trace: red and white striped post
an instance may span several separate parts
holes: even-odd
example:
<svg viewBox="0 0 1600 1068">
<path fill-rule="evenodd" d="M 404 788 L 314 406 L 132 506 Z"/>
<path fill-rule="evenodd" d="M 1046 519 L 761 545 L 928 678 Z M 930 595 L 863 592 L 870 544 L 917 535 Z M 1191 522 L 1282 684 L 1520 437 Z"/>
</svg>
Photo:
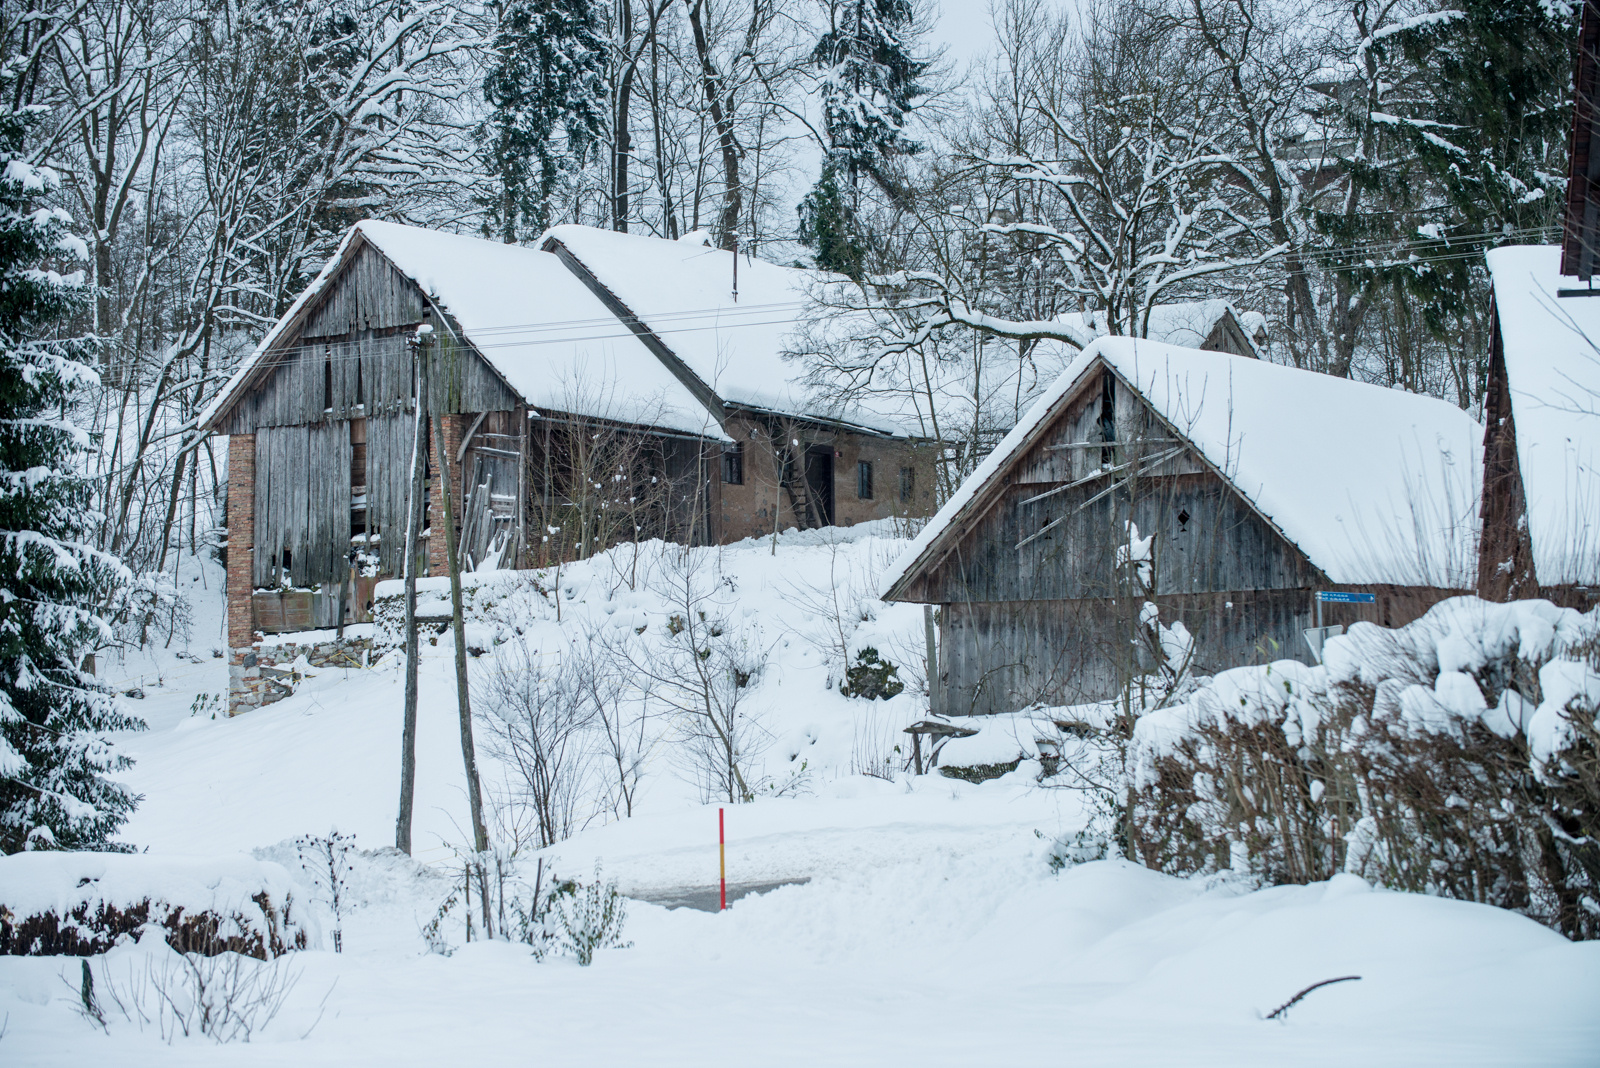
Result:
<svg viewBox="0 0 1600 1068">
<path fill-rule="evenodd" d="M 725 823 L 724 818 L 724 809 L 719 806 L 719 849 L 720 883 L 719 911 L 725 910 L 727 906 L 726 879 Z"/>
</svg>

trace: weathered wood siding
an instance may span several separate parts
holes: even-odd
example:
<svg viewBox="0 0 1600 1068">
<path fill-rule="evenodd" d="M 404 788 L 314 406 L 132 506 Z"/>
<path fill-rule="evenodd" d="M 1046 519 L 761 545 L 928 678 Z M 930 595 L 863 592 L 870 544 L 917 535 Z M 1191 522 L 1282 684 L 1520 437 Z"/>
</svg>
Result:
<svg viewBox="0 0 1600 1068">
<path fill-rule="evenodd" d="M 399 575 L 404 554 L 405 535 L 415 428 L 415 413 L 402 413 L 372 417 L 367 420 L 367 465 L 366 474 L 368 531 L 375 538 L 380 574 Z"/>
<path fill-rule="evenodd" d="M 460 546 L 465 566 L 475 566 L 492 553 L 497 554 L 503 566 L 513 566 L 521 547 L 518 501 L 522 500 L 528 419 L 520 412 L 489 412 L 477 423 L 466 443 L 463 469 L 465 501 L 460 519 Z"/>
<path fill-rule="evenodd" d="M 1156 596 L 1309 587 L 1320 581 L 1320 572 L 1234 489 L 1177 440 L 1132 391 L 1108 374 L 1073 397 L 1049 432 L 1017 462 L 994 504 L 968 527 L 941 562 L 915 583 L 909 598 L 930 603 L 1061 600 L 1119 596 L 1126 592 L 1126 576 L 1117 572 L 1117 548 L 1128 543 L 1130 520 L 1143 538 L 1154 535 L 1153 592 Z"/>
<path fill-rule="evenodd" d="M 431 415 L 454 415 L 509 411 L 517 407 L 521 400 L 502 381 L 497 374 L 475 350 L 454 343 L 447 330 L 441 332 L 429 374 L 429 409 Z"/>
<path fill-rule="evenodd" d="M 300 335 L 305 338 L 331 338 L 352 336 L 359 331 L 379 331 L 416 324 L 422 320 L 423 295 L 415 283 L 396 268 L 373 246 L 363 243 L 327 285 L 315 305 L 306 310 Z"/>
<path fill-rule="evenodd" d="M 422 319 L 426 299 L 418 286 L 396 269 L 375 249 L 363 244 L 339 270 L 316 300 L 299 313 L 299 326 L 266 353 L 252 385 L 227 414 L 223 428 L 230 434 L 254 432 L 258 427 L 275 427 L 398 413 L 410 410 L 415 390 L 413 354 L 407 340 Z M 453 323 L 438 323 L 435 361 L 430 378 L 430 409 L 433 414 L 456 414 L 512 410 L 519 400 L 479 352 L 455 343 L 460 332 Z"/>
<path fill-rule="evenodd" d="M 348 423 L 339 422 L 308 426 L 263 428 L 256 434 L 254 580 L 257 588 L 286 584 L 301 588 L 340 580 L 347 574 L 351 507 L 349 474 L 351 451 Z"/>
<path fill-rule="evenodd" d="M 939 639 L 941 712 L 957 715 L 1007 713 L 1037 702 L 1058 706 L 1114 697 L 1130 671 L 1145 672 L 1155 667 L 1135 642 L 1137 610 L 1147 599 L 1157 605 L 1163 626 L 1182 621 L 1195 641 L 1191 671 L 1205 676 L 1232 667 L 1283 660 L 1314 661 L 1302 633 L 1317 622 L 1313 588 L 1160 595 L 1139 599 L 1006 602 L 961 602 L 940 606 Z M 1440 601 L 1463 592 L 1427 587 L 1361 587 L 1377 597 L 1373 604 L 1325 604 L 1322 622 L 1346 626 L 1362 621 L 1393 629 L 1415 620 Z"/>
<path fill-rule="evenodd" d="M 956 715 L 1005 713 L 1039 702 L 1054 705 L 1080 703 L 1113 697 L 1130 667 L 1150 668 L 1139 662 L 1133 641 L 1136 613 L 1126 601 L 1031 601 L 988 603 L 964 602 L 941 606 L 940 627 L 941 712 Z M 1301 632 L 1313 622 L 1310 590 L 1249 590 L 1211 594 L 1153 597 L 1165 625 L 1181 620 L 1196 640 L 1195 671 L 1206 675 L 1228 667 L 1286 659 L 1309 660 Z"/>
</svg>

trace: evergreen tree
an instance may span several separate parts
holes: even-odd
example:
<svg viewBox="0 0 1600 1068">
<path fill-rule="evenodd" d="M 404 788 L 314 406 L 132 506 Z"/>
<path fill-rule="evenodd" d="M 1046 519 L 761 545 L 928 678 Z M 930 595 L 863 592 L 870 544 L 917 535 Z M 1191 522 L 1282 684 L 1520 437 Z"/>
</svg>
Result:
<svg viewBox="0 0 1600 1068">
<path fill-rule="evenodd" d="M 1411 290 L 1426 302 L 1430 324 L 1437 330 L 1442 318 L 1474 300 L 1473 271 L 1481 272 L 1481 259 L 1461 256 L 1462 245 L 1481 249 L 1486 235 L 1501 234 L 1500 242 L 1522 243 L 1553 240 L 1550 231 L 1561 221 L 1568 138 L 1572 121 L 1572 75 L 1579 5 L 1539 0 L 1452 0 L 1449 7 L 1460 13 L 1452 19 L 1423 23 L 1403 35 L 1407 55 L 1422 77 L 1418 123 L 1402 125 L 1441 199 L 1424 212 L 1423 239 L 1416 251 L 1423 265 L 1412 273 Z"/>
<path fill-rule="evenodd" d="M 96 516 L 90 511 L 91 489 L 82 464 L 90 439 L 67 418 L 76 391 L 95 382 L 95 375 L 80 359 L 91 345 L 89 339 L 61 340 L 62 321 L 92 296 L 81 270 L 62 276 L 51 267 L 88 259 L 85 244 L 70 233 L 67 213 L 43 204 L 59 181 L 51 170 L 29 163 L 25 142 L 41 110 L 15 103 L 22 72 L 9 65 L 0 68 L 0 137 L 0 850 L 105 848 L 138 799 L 104 775 L 130 765 L 113 747 L 106 732 L 141 728 L 144 724 L 117 711 L 112 697 L 78 669 L 83 655 L 109 635 L 95 606 L 106 603 L 129 578 L 120 563 L 88 546 Z"/>
<path fill-rule="evenodd" d="M 926 89 L 919 81 L 931 65 L 911 55 L 917 31 L 912 0 L 829 0 L 829 25 L 811 53 L 810 64 L 820 71 L 823 131 L 827 141 L 821 177 L 800 206 L 800 241 L 812 249 L 819 266 L 857 278 L 864 260 L 858 216 L 861 177 L 867 176 L 893 200 L 902 194 L 889 166 L 893 157 L 914 154 L 921 146 L 905 134 L 906 118 Z"/>
<path fill-rule="evenodd" d="M 840 184 L 836 160 L 825 159 L 821 178 L 800 204 L 799 241 L 813 250 L 816 263 L 824 269 L 834 271 L 859 281 L 864 272 L 865 251 L 859 235 L 859 226 L 850 198 Z"/>
<path fill-rule="evenodd" d="M 493 110 L 479 131 L 496 194 L 486 205 L 501 239 L 510 244 L 537 233 L 550 224 L 551 202 L 562 174 L 589 161 L 601 140 L 608 120 L 604 87 L 606 44 L 599 32 L 591 0 L 505 0 L 499 6 L 499 24 L 492 46 L 493 58 L 483 84 L 484 98 Z"/>
</svg>

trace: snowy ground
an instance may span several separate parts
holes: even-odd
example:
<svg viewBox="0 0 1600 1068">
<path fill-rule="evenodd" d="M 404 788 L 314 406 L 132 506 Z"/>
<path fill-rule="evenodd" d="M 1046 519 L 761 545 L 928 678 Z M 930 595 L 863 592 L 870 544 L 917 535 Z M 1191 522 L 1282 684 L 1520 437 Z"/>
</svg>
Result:
<svg viewBox="0 0 1600 1068">
<path fill-rule="evenodd" d="M 1600 944 L 1573 944 L 1519 916 L 1486 907 L 1373 890 L 1356 879 L 1251 892 L 1222 883 L 1176 880 L 1115 860 L 1050 872 L 1044 841 L 1083 824 L 1074 795 L 1037 787 L 1031 767 L 978 786 L 933 776 L 890 782 L 849 773 L 870 734 L 908 721 L 917 711 L 910 696 L 865 707 L 830 690 L 808 588 L 864 585 L 895 544 L 879 538 L 835 550 L 798 539 L 739 547 L 724 556 L 740 600 L 776 650 L 757 692 L 772 737 L 766 760 L 775 782 L 807 766 L 799 794 L 728 807 L 730 882 L 810 881 L 742 899 L 723 915 L 632 902 L 623 947 L 602 952 L 587 970 L 567 960 L 534 961 L 523 946 L 476 942 L 448 957 L 427 953 L 420 931 L 449 887 L 442 870 L 466 823 L 447 642 L 427 649 L 419 751 L 417 854 L 432 870 L 380 852 L 357 863 L 342 956 L 322 948 L 290 957 L 299 979 L 280 1015 L 247 1045 L 177 1039 L 113 1019 L 108 1036 L 74 1011 L 79 962 L 60 958 L 0 958 L 0 1062 L 19 1065 L 580 1063 L 591 1064 L 1211 1064 L 1594 1065 L 1600 1044 Z M 147 796 L 123 837 L 156 855 L 245 853 L 294 864 L 286 839 L 336 825 L 370 849 L 392 841 L 402 686 L 397 666 L 320 672 L 287 701 L 231 720 L 191 714 L 197 695 L 225 689 L 215 570 L 199 580 L 189 646 L 199 663 L 170 650 L 103 668 L 107 678 L 145 690 L 135 706 L 152 728 L 125 741 L 138 763 L 126 779 Z M 586 875 L 597 861 L 631 893 L 650 895 L 715 885 L 717 816 L 663 748 L 654 755 L 636 817 L 593 824 L 550 852 L 559 871 Z M 658 609 L 575 568 L 563 626 L 594 612 L 645 619 Z M 919 611 L 850 604 L 854 640 L 890 646 L 920 639 Z M 1362 978 L 1314 991 L 1280 1022 L 1261 1018 L 1310 983 L 1347 974 Z M 125 945 L 106 964 L 131 975 L 153 947 Z"/>
</svg>

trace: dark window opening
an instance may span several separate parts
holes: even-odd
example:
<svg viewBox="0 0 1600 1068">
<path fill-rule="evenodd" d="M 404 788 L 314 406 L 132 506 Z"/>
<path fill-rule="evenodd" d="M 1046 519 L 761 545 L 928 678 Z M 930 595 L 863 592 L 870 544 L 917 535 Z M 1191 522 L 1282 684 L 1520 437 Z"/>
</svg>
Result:
<svg viewBox="0 0 1600 1068">
<path fill-rule="evenodd" d="M 324 405 L 324 411 L 333 409 L 333 371 L 331 350 L 325 350 L 323 383 Z"/>
<path fill-rule="evenodd" d="M 872 463 L 868 461 L 859 461 L 857 467 L 858 480 L 857 495 L 859 499 L 873 499 L 873 470 Z"/>
<path fill-rule="evenodd" d="M 722 446 L 722 483 L 739 485 L 744 483 L 743 456 L 742 445 L 738 443 L 733 443 Z"/>
<path fill-rule="evenodd" d="M 899 471 L 899 497 L 902 502 L 910 502 L 914 496 L 915 488 L 915 467 L 901 467 Z"/>
<path fill-rule="evenodd" d="M 829 526 L 834 524 L 834 458 L 834 449 L 826 446 L 812 446 L 807 448 L 804 457 L 805 496 L 811 524 L 815 526 Z"/>
<path fill-rule="evenodd" d="M 1111 443 L 1117 441 L 1115 411 L 1115 380 L 1110 370 L 1105 370 L 1102 375 L 1102 386 L 1100 402 L 1099 427 L 1102 442 Z M 1104 447 L 1101 451 L 1101 461 L 1103 465 L 1114 463 L 1114 449 Z"/>
</svg>

